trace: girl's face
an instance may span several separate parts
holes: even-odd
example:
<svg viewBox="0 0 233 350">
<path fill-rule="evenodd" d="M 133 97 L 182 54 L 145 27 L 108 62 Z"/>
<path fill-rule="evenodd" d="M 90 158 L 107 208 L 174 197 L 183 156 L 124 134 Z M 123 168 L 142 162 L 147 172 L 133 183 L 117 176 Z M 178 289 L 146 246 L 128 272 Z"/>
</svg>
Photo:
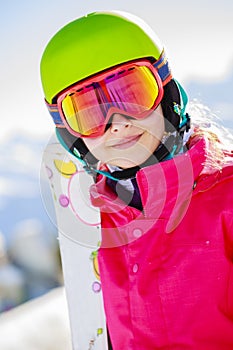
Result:
<svg viewBox="0 0 233 350">
<path fill-rule="evenodd" d="M 159 145 L 165 131 L 164 118 L 161 106 L 160 104 L 155 111 L 143 120 L 129 119 L 122 114 L 114 114 L 112 118 L 110 126 L 103 135 L 95 138 L 84 138 L 83 140 L 90 151 L 95 157 L 103 163 L 105 163 L 123 168 L 130 168 L 139 165 L 148 159 Z"/>
</svg>

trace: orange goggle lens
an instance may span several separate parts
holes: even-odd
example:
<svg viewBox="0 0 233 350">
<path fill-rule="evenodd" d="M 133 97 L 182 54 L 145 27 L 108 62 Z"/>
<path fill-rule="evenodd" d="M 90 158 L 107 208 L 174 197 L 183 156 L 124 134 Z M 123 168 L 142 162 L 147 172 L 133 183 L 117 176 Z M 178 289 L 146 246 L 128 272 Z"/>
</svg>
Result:
<svg viewBox="0 0 233 350">
<path fill-rule="evenodd" d="M 76 84 L 61 94 L 58 98 L 58 109 L 64 123 L 68 130 L 75 135 L 85 137 L 94 137 L 102 135 L 110 118 L 114 113 L 118 112 L 137 119 L 142 119 L 149 115 L 160 103 L 163 95 L 163 87 L 161 79 L 157 72 L 148 61 L 126 64 L 122 66 L 93 77 L 81 83 Z"/>
</svg>

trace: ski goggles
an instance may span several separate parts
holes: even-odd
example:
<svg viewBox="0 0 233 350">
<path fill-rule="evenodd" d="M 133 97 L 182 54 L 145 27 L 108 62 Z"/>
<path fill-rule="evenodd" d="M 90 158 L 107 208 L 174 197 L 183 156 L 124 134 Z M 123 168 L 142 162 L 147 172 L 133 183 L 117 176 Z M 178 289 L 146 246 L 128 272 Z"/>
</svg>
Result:
<svg viewBox="0 0 233 350">
<path fill-rule="evenodd" d="M 165 64 L 163 59 L 153 64 L 146 60 L 140 60 L 122 64 L 95 75 L 71 86 L 58 95 L 56 104 L 48 104 L 46 101 L 47 106 L 56 126 L 68 129 L 69 132 L 78 137 L 95 137 L 103 135 L 106 130 L 107 124 L 110 123 L 110 119 L 114 113 L 119 113 L 135 119 L 144 119 L 153 111 L 157 108 L 161 101 L 163 96 L 163 86 L 171 79 L 171 75 L 167 63 Z"/>
</svg>

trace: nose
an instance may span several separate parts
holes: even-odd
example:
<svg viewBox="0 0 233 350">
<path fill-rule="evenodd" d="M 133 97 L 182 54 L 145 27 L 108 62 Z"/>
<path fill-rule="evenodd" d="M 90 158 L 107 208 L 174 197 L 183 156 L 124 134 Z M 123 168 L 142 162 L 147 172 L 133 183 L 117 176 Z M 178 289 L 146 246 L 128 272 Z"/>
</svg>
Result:
<svg viewBox="0 0 233 350">
<path fill-rule="evenodd" d="M 120 114 L 114 114 L 112 118 L 110 129 L 111 133 L 120 133 L 125 131 L 126 129 L 131 127 L 131 121 L 122 115 Z"/>
</svg>

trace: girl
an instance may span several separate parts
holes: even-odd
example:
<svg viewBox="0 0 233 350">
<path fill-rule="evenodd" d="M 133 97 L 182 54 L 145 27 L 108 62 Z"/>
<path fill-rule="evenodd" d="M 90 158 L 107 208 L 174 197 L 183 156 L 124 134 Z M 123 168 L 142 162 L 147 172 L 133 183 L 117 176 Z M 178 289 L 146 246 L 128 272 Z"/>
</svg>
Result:
<svg viewBox="0 0 233 350">
<path fill-rule="evenodd" d="M 83 162 L 88 173 L 94 177 L 94 183 L 90 189 L 92 204 L 100 209 L 102 242 L 98 254 L 98 258 L 107 324 L 110 338 L 109 347 L 114 349 L 149 350 L 161 349 L 230 350 L 233 346 L 233 247 L 233 220 L 232 195 L 233 173 L 231 153 L 224 146 L 215 134 L 190 124 L 190 117 L 186 110 L 187 96 L 183 88 L 172 76 L 163 47 L 154 33 L 142 20 L 125 13 L 100 13 L 91 14 L 70 23 L 59 31 L 51 40 L 44 51 L 41 63 L 41 75 L 47 105 L 55 123 L 57 134 L 61 143 Z"/>
</svg>

